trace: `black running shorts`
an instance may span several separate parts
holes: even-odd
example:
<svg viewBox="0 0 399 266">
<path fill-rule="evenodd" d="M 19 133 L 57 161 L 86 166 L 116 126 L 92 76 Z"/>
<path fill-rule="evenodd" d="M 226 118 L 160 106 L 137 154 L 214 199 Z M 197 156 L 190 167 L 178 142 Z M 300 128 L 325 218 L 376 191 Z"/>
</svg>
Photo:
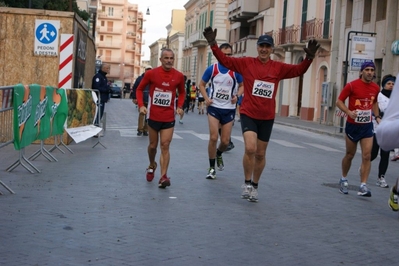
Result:
<svg viewBox="0 0 399 266">
<path fill-rule="evenodd" d="M 252 131 L 256 133 L 257 133 L 257 138 L 262 141 L 267 142 L 269 141 L 271 134 L 274 122 L 274 119 L 268 120 L 260 120 L 251 118 L 243 114 L 240 115 L 242 132 L 243 133 L 247 131 Z"/>
<path fill-rule="evenodd" d="M 171 122 L 160 122 L 148 119 L 147 123 L 150 127 L 158 132 L 163 129 L 166 129 L 171 128 L 175 126 L 175 120 Z"/>
</svg>

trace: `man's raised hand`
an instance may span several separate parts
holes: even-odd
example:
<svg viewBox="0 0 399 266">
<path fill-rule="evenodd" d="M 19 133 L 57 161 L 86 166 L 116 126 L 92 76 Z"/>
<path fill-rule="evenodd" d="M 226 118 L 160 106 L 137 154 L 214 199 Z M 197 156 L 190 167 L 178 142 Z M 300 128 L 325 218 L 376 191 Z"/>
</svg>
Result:
<svg viewBox="0 0 399 266">
<path fill-rule="evenodd" d="M 315 56 L 317 51 L 320 46 L 320 44 L 315 40 L 313 39 L 308 42 L 308 46 L 307 48 L 303 48 L 307 55 L 307 58 L 312 59 L 314 59 Z"/>
<path fill-rule="evenodd" d="M 217 31 L 216 27 L 213 31 L 212 27 L 206 27 L 203 32 L 203 34 L 209 45 L 211 46 L 215 44 L 217 44 L 216 39 Z"/>
</svg>

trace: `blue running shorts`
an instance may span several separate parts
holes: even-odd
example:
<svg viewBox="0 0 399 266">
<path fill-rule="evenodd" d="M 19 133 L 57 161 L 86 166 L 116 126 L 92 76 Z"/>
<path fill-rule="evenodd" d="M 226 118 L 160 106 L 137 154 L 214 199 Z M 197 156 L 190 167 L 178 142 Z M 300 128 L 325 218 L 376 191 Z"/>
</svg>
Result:
<svg viewBox="0 0 399 266">
<path fill-rule="evenodd" d="M 207 111 L 208 115 L 210 115 L 214 117 L 219 120 L 222 125 L 226 124 L 234 120 L 236 110 L 234 109 L 225 109 L 217 108 L 212 106 L 208 106 Z"/>
<path fill-rule="evenodd" d="M 374 132 L 372 123 L 361 124 L 357 124 L 346 122 L 345 132 L 349 139 L 354 142 L 358 142 L 360 140 L 364 138 L 368 138 L 373 137 Z"/>
</svg>

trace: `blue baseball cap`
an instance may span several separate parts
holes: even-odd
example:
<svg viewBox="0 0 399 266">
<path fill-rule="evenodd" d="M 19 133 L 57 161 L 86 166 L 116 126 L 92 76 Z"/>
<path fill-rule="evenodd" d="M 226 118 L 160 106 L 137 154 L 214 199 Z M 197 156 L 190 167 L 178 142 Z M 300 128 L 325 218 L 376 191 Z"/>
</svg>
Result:
<svg viewBox="0 0 399 266">
<path fill-rule="evenodd" d="M 269 35 L 262 35 L 258 38 L 257 45 L 264 44 L 268 44 L 272 46 L 273 48 L 274 46 L 274 42 L 273 38 Z"/>
</svg>

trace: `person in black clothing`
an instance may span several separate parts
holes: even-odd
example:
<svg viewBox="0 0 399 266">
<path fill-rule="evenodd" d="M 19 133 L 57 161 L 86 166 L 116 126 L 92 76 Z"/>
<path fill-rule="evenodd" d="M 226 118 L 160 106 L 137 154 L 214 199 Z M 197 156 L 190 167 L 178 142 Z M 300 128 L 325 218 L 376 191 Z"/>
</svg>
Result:
<svg viewBox="0 0 399 266">
<path fill-rule="evenodd" d="M 189 78 L 186 83 L 186 101 L 185 99 L 183 110 L 186 112 L 184 113 L 188 113 L 189 108 L 191 100 L 190 94 L 191 88 L 191 81 Z"/>
<path fill-rule="evenodd" d="M 182 112 L 179 116 L 179 123 L 182 124 L 183 124 L 183 122 L 184 112 Z M 185 101 L 183 105 L 183 110 L 185 110 L 187 103 L 187 86 L 186 88 L 186 97 Z M 187 82 L 187 76 L 184 75 L 184 79 L 186 85 Z M 177 108 L 177 103 L 178 99 L 176 96 L 176 106 Z M 178 93 L 177 91 L 177 95 L 178 97 Z"/>
<path fill-rule="evenodd" d="M 109 94 L 111 93 L 111 89 L 109 85 L 108 80 L 106 76 L 109 73 L 110 69 L 110 65 L 106 63 L 103 63 L 100 68 L 100 69 L 94 76 L 92 80 L 92 89 L 94 90 L 98 90 L 100 93 L 96 95 L 99 97 L 99 113 L 96 118 L 95 125 L 99 126 L 101 120 L 104 112 L 105 107 L 105 103 L 109 100 Z"/>
<path fill-rule="evenodd" d="M 148 128 L 146 116 L 145 114 L 139 113 L 138 122 L 137 136 L 148 136 Z M 138 87 L 146 72 L 152 69 L 150 66 L 146 68 L 144 73 L 136 79 L 135 83 L 134 83 L 132 92 L 130 98 L 132 98 L 133 103 L 137 105 L 137 103 L 136 92 Z M 143 92 L 143 101 L 146 108 L 147 108 L 148 104 L 149 96 L 149 86 L 148 84 Z"/>
<path fill-rule="evenodd" d="M 375 132 L 378 131 L 378 125 L 382 118 L 390 100 L 390 98 L 396 79 L 393 75 L 388 74 L 383 77 L 382 82 L 382 89 L 378 95 L 377 100 L 379 108 L 379 116 L 373 117 L 374 131 Z M 378 177 L 376 185 L 383 188 L 387 188 L 389 187 L 385 179 L 385 176 L 389 163 L 390 150 L 386 151 L 380 148 L 376 138 L 376 134 L 374 133 L 373 140 L 373 144 L 371 154 L 371 161 L 373 161 L 377 156 L 380 152 L 380 160 L 378 170 Z"/>
</svg>

